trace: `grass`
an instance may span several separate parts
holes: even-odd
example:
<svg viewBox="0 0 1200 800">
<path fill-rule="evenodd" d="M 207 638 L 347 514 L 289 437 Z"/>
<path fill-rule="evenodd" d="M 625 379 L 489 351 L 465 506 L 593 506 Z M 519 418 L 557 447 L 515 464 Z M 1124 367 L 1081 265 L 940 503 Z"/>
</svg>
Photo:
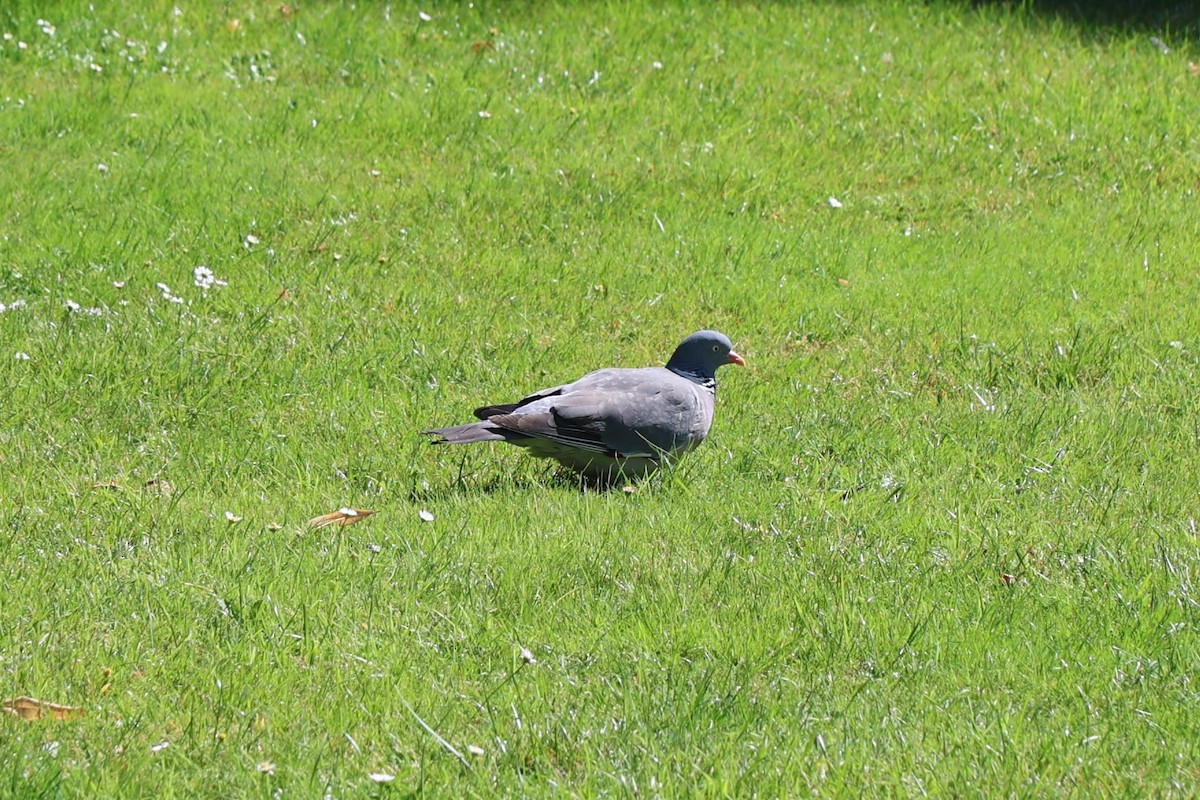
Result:
<svg viewBox="0 0 1200 800">
<path fill-rule="evenodd" d="M 0 698 L 28 695 L 88 709 L 78 722 L 0 720 L 0 794 L 25 797 L 436 796 L 1194 796 L 1200 788 L 1200 724 L 1196 719 L 1200 322 L 1197 87 L 1186 33 L 1169 34 L 1082 26 L 1018 6 L 890 3 L 748 4 L 299 4 L 292 14 L 271 3 L 17 3 L 0 10 L 0 160 L 0 381 L 6 388 L 0 412 Z M 431 449 L 415 432 L 601 366 L 659 364 L 683 335 L 704 326 L 728 332 L 751 368 L 724 371 L 714 435 L 676 470 L 629 493 L 582 493 L 513 448 Z M 354 527 L 305 531 L 304 520 L 346 505 L 379 511 Z M 227 284 L 196 286 L 199 265 Z"/>
</svg>

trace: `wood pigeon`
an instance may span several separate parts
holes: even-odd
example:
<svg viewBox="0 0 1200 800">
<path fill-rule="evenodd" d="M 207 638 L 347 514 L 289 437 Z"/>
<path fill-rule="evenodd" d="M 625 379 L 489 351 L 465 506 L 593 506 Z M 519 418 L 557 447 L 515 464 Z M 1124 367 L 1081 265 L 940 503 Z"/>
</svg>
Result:
<svg viewBox="0 0 1200 800">
<path fill-rule="evenodd" d="M 744 359 L 733 350 L 729 338 L 717 331 L 701 330 L 683 340 L 664 367 L 599 369 L 573 382 L 538 391 L 514 403 L 482 406 L 473 412 L 479 421 L 422 432 L 435 437 L 434 444 L 461 444 L 501 440 L 525 448 L 535 457 L 552 458 L 585 478 L 606 483 L 622 478 L 631 480 L 645 476 L 696 447 L 705 438 L 713 422 L 717 369 L 726 364 L 746 365 Z"/>
</svg>

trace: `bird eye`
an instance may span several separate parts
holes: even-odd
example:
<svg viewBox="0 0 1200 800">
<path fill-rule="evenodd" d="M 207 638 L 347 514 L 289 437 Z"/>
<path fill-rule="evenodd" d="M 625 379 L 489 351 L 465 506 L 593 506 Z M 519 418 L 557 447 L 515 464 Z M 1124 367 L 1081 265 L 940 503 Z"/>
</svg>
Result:
<svg viewBox="0 0 1200 800">
<path fill-rule="evenodd" d="M 713 352 L 719 352 L 720 350 L 720 346 L 718 345 L 714 345 L 712 349 L 713 349 Z"/>
</svg>

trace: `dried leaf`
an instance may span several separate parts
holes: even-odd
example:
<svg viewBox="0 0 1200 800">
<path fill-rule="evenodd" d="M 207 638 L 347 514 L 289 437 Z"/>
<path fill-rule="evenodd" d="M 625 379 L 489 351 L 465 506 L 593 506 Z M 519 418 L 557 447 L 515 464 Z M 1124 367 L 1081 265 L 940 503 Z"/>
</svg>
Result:
<svg viewBox="0 0 1200 800">
<path fill-rule="evenodd" d="M 47 702 L 28 697 L 19 697 L 14 699 L 4 700 L 0 708 L 5 713 L 29 721 L 47 718 L 58 720 L 69 720 L 84 716 L 86 712 L 85 708 L 74 707 Z"/>
<path fill-rule="evenodd" d="M 122 487 L 117 481 L 99 481 L 91 484 L 91 489 L 105 489 L 120 490 Z"/>
<path fill-rule="evenodd" d="M 332 525 L 343 526 L 354 524 L 377 512 L 372 510 L 344 507 L 334 512 L 313 518 L 308 522 L 308 526 L 313 529 L 317 529 Z"/>
<path fill-rule="evenodd" d="M 1016 582 L 1017 579 L 1015 575 L 1007 573 L 1001 573 L 1000 578 L 1003 584 L 1007 585 L 1011 585 Z"/>
<path fill-rule="evenodd" d="M 145 483 L 145 490 L 162 495 L 168 495 L 173 493 L 174 487 L 168 482 L 162 479 L 152 478 Z"/>
<path fill-rule="evenodd" d="M 1190 74 L 1195 75 L 1200 74 L 1200 64 L 1196 64 L 1195 62 L 1189 62 L 1188 67 Z"/>
</svg>

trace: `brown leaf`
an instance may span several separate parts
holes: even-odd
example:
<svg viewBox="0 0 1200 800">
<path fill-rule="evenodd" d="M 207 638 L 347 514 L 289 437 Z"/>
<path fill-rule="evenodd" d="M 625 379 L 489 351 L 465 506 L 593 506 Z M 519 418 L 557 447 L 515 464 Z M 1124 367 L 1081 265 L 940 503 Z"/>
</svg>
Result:
<svg viewBox="0 0 1200 800">
<path fill-rule="evenodd" d="M 495 50 L 495 45 L 491 40 L 474 41 L 471 46 L 471 50 L 475 53 L 479 53 L 485 50 Z"/>
<path fill-rule="evenodd" d="M 333 512 L 313 518 L 308 523 L 308 528 L 317 529 L 332 525 L 345 526 L 356 523 L 377 512 L 373 510 L 359 509 L 345 507 Z"/>
<path fill-rule="evenodd" d="M 1017 579 L 1015 575 L 1007 573 L 1001 573 L 1000 578 L 1002 582 L 1006 585 L 1011 585 L 1016 582 Z"/>
<path fill-rule="evenodd" d="M 1189 62 L 1188 67 L 1190 74 L 1195 75 L 1200 74 L 1200 64 L 1196 64 L 1195 62 Z"/>
<path fill-rule="evenodd" d="M 173 493 L 174 489 L 172 485 L 164 479 L 152 478 L 145 483 L 145 490 L 162 495 L 168 495 Z"/>
<path fill-rule="evenodd" d="M 86 712 L 85 708 L 74 707 L 47 702 L 28 697 L 19 697 L 14 699 L 4 700 L 0 705 L 0 709 L 5 713 L 27 721 L 32 721 L 48 717 L 57 720 L 69 720 L 84 716 Z"/>
<path fill-rule="evenodd" d="M 109 489 L 118 490 L 122 488 L 118 482 L 114 481 L 99 481 L 91 484 L 91 489 Z"/>
</svg>

